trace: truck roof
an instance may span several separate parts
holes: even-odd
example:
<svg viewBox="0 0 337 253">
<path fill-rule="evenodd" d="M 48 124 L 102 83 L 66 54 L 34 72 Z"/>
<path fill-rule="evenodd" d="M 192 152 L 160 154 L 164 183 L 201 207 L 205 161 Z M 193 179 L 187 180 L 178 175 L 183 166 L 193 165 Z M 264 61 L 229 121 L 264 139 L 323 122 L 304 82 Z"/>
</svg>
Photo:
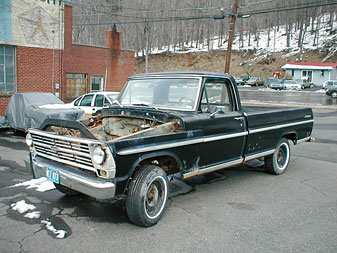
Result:
<svg viewBox="0 0 337 253">
<path fill-rule="evenodd" d="M 231 75 L 227 74 L 212 72 L 196 72 L 190 71 L 188 72 L 158 72 L 150 73 L 136 74 L 132 76 L 131 75 L 128 79 L 148 78 L 157 77 L 169 77 L 167 76 L 175 77 L 179 76 L 180 77 L 219 77 L 223 78 L 225 77 L 229 78 L 233 78 Z"/>
</svg>

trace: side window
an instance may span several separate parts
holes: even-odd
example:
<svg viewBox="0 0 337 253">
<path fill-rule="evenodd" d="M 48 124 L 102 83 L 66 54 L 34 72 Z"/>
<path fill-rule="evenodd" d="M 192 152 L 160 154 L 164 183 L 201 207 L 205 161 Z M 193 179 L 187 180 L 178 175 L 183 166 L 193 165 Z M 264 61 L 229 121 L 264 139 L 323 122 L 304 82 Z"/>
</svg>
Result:
<svg viewBox="0 0 337 253">
<path fill-rule="evenodd" d="M 103 106 L 106 105 L 111 105 L 111 104 L 107 98 L 105 96 L 104 99 Z M 112 101 L 114 100 L 113 98 Z"/>
<path fill-rule="evenodd" d="M 74 103 L 75 106 L 78 106 L 79 103 L 82 97 L 82 96 L 77 99 L 76 100 Z"/>
<path fill-rule="evenodd" d="M 94 95 L 92 94 L 88 95 L 85 95 L 82 100 L 80 104 L 80 106 L 91 106 L 91 103 Z"/>
<path fill-rule="evenodd" d="M 97 94 L 95 99 L 94 106 L 97 107 L 103 107 L 103 105 L 104 95 L 99 95 Z"/>
<path fill-rule="evenodd" d="M 207 79 L 204 85 L 204 87 L 201 102 L 201 106 L 200 108 L 202 112 L 212 113 L 216 111 L 220 111 L 224 112 L 224 113 L 233 111 L 233 103 L 230 90 L 229 85 L 225 80 L 221 79 Z"/>
</svg>

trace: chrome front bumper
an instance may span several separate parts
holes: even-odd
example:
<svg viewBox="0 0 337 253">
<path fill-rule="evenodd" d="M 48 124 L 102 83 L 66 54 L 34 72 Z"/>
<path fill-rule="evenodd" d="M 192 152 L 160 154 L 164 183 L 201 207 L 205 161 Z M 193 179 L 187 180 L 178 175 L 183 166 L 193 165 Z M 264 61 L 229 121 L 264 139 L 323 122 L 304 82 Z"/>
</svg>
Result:
<svg viewBox="0 0 337 253">
<path fill-rule="evenodd" d="M 116 185 L 114 182 L 104 180 L 95 176 L 68 166 L 58 164 L 58 163 L 43 159 L 37 158 L 32 158 L 32 167 L 35 178 L 44 177 L 46 176 L 46 168 L 51 168 L 56 170 L 59 172 L 60 184 L 74 190 L 93 197 L 100 199 L 109 199 L 115 197 Z"/>
</svg>

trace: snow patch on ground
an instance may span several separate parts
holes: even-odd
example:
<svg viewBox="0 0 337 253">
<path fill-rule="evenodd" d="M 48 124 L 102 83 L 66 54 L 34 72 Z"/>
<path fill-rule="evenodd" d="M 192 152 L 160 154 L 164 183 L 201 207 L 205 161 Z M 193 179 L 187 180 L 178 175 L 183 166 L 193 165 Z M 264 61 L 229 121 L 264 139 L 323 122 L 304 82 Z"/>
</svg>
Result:
<svg viewBox="0 0 337 253">
<path fill-rule="evenodd" d="M 317 93 L 326 93 L 326 90 L 322 89 L 314 91 Z"/>
<path fill-rule="evenodd" d="M 30 180 L 25 182 L 16 184 L 10 187 L 19 187 L 23 186 L 27 188 L 25 189 L 29 189 L 36 188 L 36 191 L 43 192 L 44 192 L 55 189 L 54 183 L 48 180 L 44 177 L 40 177 L 42 178 L 34 179 Z"/>
<path fill-rule="evenodd" d="M 64 230 L 60 230 L 56 229 L 48 219 L 44 220 L 41 220 L 41 223 L 46 225 L 44 226 L 50 231 L 56 235 L 56 238 L 61 239 L 65 238 L 66 237 L 66 233 L 68 233 Z"/>
<path fill-rule="evenodd" d="M 25 200 L 21 200 L 17 202 L 12 204 L 11 206 L 13 210 L 20 212 L 18 213 L 23 213 L 29 210 L 33 210 L 36 209 L 36 206 L 29 204 L 26 203 Z"/>
<path fill-rule="evenodd" d="M 26 212 L 28 212 L 23 216 L 26 218 L 31 219 L 39 219 L 41 216 L 41 211 L 33 211 L 32 210 L 36 210 L 36 206 L 31 204 L 27 204 L 25 200 L 20 200 L 15 203 L 11 204 L 11 208 L 15 211 L 17 211 L 21 214 L 22 214 Z M 54 227 L 49 219 L 45 219 L 41 220 L 41 223 L 45 225 L 46 229 L 52 232 L 58 239 L 62 239 L 66 237 L 67 231 L 63 230 L 59 230 Z M 31 213 L 27 211 L 32 211 Z"/>
<path fill-rule="evenodd" d="M 25 218 L 33 219 L 37 219 L 40 218 L 41 214 L 41 212 L 39 211 L 32 211 L 34 212 L 30 212 L 24 215 Z"/>
</svg>

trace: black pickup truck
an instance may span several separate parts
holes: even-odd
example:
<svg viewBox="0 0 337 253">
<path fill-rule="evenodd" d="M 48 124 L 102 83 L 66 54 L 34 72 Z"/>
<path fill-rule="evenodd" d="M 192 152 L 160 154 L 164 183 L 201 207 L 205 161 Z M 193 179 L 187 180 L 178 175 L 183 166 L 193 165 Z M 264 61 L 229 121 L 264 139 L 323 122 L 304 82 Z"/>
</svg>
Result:
<svg viewBox="0 0 337 253">
<path fill-rule="evenodd" d="M 65 194 L 73 195 L 83 193 L 96 198 L 105 199 L 124 197 L 128 216 L 131 222 L 141 226 L 153 226 L 162 216 L 167 204 L 169 188 L 168 175 L 177 174 L 183 179 L 238 165 L 250 160 L 264 157 L 266 171 L 276 175 L 284 173 L 290 160 L 290 151 L 289 140 L 295 144 L 305 141 L 310 141 L 313 127 L 313 114 L 311 109 L 242 108 L 238 91 L 234 78 L 229 75 L 213 73 L 153 73 L 135 75 L 129 78 L 114 105 L 104 109 L 95 117 L 79 121 L 47 119 L 39 129 L 29 129 L 26 140 L 30 150 L 31 165 L 35 177 L 45 177 L 54 182 L 56 188 Z"/>
</svg>

